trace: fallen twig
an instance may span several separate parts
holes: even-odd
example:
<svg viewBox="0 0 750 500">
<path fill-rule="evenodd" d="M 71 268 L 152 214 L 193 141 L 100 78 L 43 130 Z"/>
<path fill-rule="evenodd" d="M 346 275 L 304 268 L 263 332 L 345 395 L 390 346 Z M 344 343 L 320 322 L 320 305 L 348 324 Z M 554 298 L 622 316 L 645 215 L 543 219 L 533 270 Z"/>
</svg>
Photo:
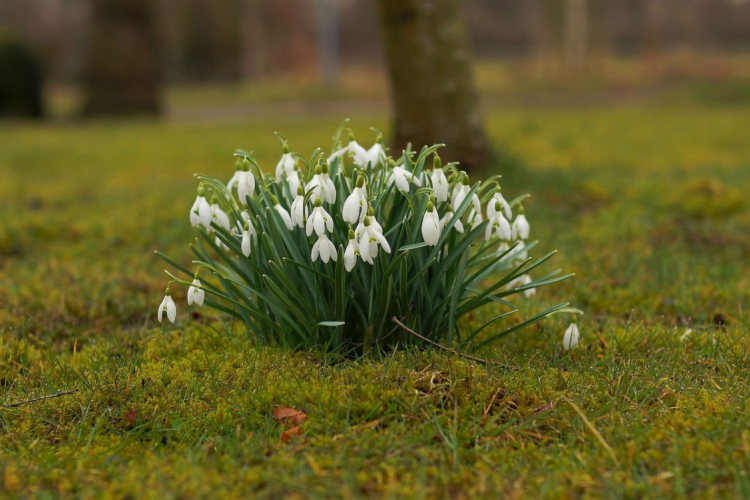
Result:
<svg viewBox="0 0 750 500">
<path fill-rule="evenodd" d="M 405 331 L 428 343 L 433 346 L 445 351 L 456 355 L 462 358 L 470 360 L 481 364 L 494 366 L 514 370 L 515 368 L 506 366 L 496 362 L 481 358 L 476 357 L 461 353 L 455 350 L 432 341 L 412 330 L 405 325 L 394 316 L 391 320 Z"/>
<path fill-rule="evenodd" d="M 73 390 L 56 393 L 57 394 L 48 395 L 28 400 L 10 404 L 3 405 L 3 407 L 9 408 L 18 407 L 27 404 L 43 400 L 60 397 L 76 393 L 80 389 L 73 389 Z"/>
</svg>

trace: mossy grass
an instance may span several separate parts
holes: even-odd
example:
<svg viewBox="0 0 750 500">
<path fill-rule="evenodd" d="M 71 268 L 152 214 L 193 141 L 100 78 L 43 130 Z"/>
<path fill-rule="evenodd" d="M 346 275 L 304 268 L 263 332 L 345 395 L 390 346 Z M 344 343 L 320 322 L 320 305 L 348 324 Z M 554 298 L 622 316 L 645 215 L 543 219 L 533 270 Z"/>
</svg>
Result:
<svg viewBox="0 0 750 500">
<path fill-rule="evenodd" d="M 73 394 L 0 409 L 0 496 L 11 498 L 131 497 L 392 498 L 749 497 L 750 435 L 748 428 L 748 316 L 750 212 L 741 195 L 750 187 L 750 148 L 745 129 L 750 107 L 698 107 L 512 111 L 489 114 L 491 136 L 506 145 L 500 166 L 508 196 L 517 184 L 533 194 L 524 204 L 535 213 L 534 238 L 556 245 L 532 250 L 538 256 L 559 248 L 559 265 L 579 278 L 521 302 L 524 315 L 566 298 L 587 312 L 579 321 L 582 348 L 565 353 L 560 343 L 569 319 L 558 315 L 475 354 L 498 361 L 503 366 L 486 366 L 443 352 L 402 347 L 355 360 L 253 344 L 240 323 L 186 305 L 184 292 L 173 290 L 181 307 L 176 326 L 160 328 L 154 318 L 164 288 L 154 247 L 189 262 L 187 211 L 194 188 L 192 171 L 220 177 L 233 167 L 226 154 L 252 142 L 260 164 L 273 165 L 278 152 L 273 130 L 282 130 L 302 150 L 326 141 L 337 120 L 301 118 L 228 125 L 155 124 L 150 122 L 2 126 L 0 150 L 0 404 L 8 405 L 75 389 Z M 275 406 L 290 406 L 308 414 L 297 436 L 272 416 Z M 483 324 L 493 316 L 488 309 L 466 320 L 464 327 Z M 358 120 L 385 130 L 384 121 Z"/>
</svg>

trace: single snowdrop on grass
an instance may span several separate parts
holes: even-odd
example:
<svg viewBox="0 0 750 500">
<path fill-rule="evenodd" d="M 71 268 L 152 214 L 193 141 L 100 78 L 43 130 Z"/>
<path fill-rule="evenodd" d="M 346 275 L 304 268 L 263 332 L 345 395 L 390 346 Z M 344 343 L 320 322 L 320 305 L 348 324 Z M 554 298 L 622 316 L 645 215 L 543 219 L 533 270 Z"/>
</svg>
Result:
<svg viewBox="0 0 750 500">
<path fill-rule="evenodd" d="M 207 228 L 210 227 L 212 216 L 211 207 L 205 197 L 205 189 L 199 186 L 196 198 L 190 212 L 190 218 L 191 224 L 194 228 L 200 224 Z"/>
<path fill-rule="evenodd" d="M 449 184 L 442 168 L 442 164 L 439 156 L 435 153 L 433 163 L 433 169 L 431 177 L 432 187 L 434 191 L 434 195 L 438 203 L 446 202 L 448 199 Z"/>
<path fill-rule="evenodd" d="M 486 227 L 485 234 L 485 240 L 489 241 L 494 231 L 500 240 L 507 240 L 511 239 L 511 228 L 509 223 L 503 215 L 500 201 L 494 200 L 495 208 L 493 215 L 489 218 L 490 222 Z"/>
<path fill-rule="evenodd" d="M 296 160 L 294 156 L 290 151 L 288 144 L 284 141 L 283 149 L 283 153 L 281 158 L 277 164 L 275 171 L 275 176 L 277 181 L 281 183 L 282 176 L 289 177 L 293 173 L 296 164 Z"/>
<path fill-rule="evenodd" d="M 516 218 L 513 222 L 512 229 L 512 240 L 520 239 L 524 240 L 528 239 L 530 231 L 530 227 L 528 222 L 524 214 L 524 210 L 522 206 L 520 206 Z"/>
<path fill-rule="evenodd" d="M 491 218 L 495 215 L 497 205 L 496 202 L 499 202 L 502 208 L 504 215 L 507 220 L 512 220 L 512 214 L 511 207 L 501 194 L 500 188 L 498 188 L 490 199 L 487 205 L 487 217 Z"/>
<path fill-rule="evenodd" d="M 204 301 L 205 296 L 205 292 L 201 287 L 201 283 L 196 272 L 196 274 L 192 283 L 188 290 L 187 299 L 188 305 L 192 305 L 194 303 L 199 306 L 202 306 Z"/>
<path fill-rule="evenodd" d="M 579 330 L 577 324 L 574 322 L 569 325 L 564 334 L 563 339 L 563 347 L 565 351 L 577 348 L 579 344 L 579 336 L 580 338 Z"/>
<path fill-rule="evenodd" d="M 176 306 L 171 296 L 171 292 L 169 288 L 166 288 L 165 295 L 159 307 L 157 316 L 159 322 L 163 322 L 162 321 L 165 311 L 170 322 L 174 323 L 176 316 Z"/>
</svg>

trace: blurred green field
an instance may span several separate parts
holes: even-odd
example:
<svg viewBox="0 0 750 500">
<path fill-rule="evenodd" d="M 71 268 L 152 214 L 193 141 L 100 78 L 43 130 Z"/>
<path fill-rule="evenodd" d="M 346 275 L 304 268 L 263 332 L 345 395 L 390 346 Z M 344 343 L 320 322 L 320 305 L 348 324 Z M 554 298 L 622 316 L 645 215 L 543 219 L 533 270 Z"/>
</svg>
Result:
<svg viewBox="0 0 750 500">
<path fill-rule="evenodd" d="M 568 319 L 553 317 L 480 353 L 500 360 L 513 369 L 483 368 L 437 352 L 399 352 L 365 360 L 326 360 L 320 355 L 251 346 L 242 328 L 204 311 L 188 311 L 182 290 L 175 290 L 179 324 L 161 329 L 154 317 L 166 282 L 155 248 L 187 263 L 193 231 L 188 222 L 197 172 L 229 179 L 236 147 L 254 151 L 261 165 L 272 169 L 281 152 L 273 131 L 283 132 L 294 150 L 308 154 L 318 145 L 326 145 L 342 117 L 284 114 L 227 124 L 172 122 L 1 123 L 0 132 L 0 400 L 4 405 L 75 388 L 76 394 L 0 410 L 0 491 L 7 497 L 193 498 L 197 496 L 355 498 L 496 498 L 499 491 L 508 498 L 750 496 L 750 431 L 747 424 L 750 273 L 750 214 L 746 194 L 750 185 L 750 104 L 740 99 L 737 104 L 654 105 L 631 107 L 488 110 L 486 117 L 506 195 L 533 194 L 526 207 L 539 255 L 558 248 L 552 265 L 578 275 L 563 285 L 545 289 L 521 305 L 527 313 L 564 300 L 587 312 L 580 321 L 583 349 L 567 354 L 559 346 Z M 282 444 L 283 427 L 271 417 L 274 405 L 294 406 L 309 414 L 300 436 Z M 378 114 L 349 116 L 360 143 L 370 144 L 369 125 L 387 131 L 387 121 Z"/>
</svg>

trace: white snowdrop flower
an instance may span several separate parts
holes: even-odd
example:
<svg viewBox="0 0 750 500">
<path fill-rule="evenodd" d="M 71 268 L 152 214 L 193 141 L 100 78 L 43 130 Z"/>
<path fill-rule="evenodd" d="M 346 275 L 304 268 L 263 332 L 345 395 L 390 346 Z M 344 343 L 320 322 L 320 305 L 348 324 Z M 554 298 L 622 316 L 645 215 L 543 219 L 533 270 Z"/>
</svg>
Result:
<svg viewBox="0 0 750 500">
<path fill-rule="evenodd" d="M 432 202 L 428 202 L 426 211 L 423 217 L 421 230 L 424 241 L 430 246 L 436 246 L 440 238 L 441 230 L 440 220 Z"/>
<path fill-rule="evenodd" d="M 203 224 L 207 229 L 211 230 L 211 222 L 215 222 L 219 226 L 229 231 L 231 226 L 229 218 L 225 212 L 221 209 L 218 203 L 218 197 L 214 196 L 212 200 L 212 204 L 210 205 L 211 215 L 211 220 L 208 225 Z"/>
<path fill-rule="evenodd" d="M 304 211 L 305 207 L 304 196 L 304 190 L 300 185 L 297 190 L 297 195 L 293 201 L 291 207 L 291 215 L 293 226 L 299 226 L 300 228 L 304 227 L 305 222 Z"/>
<path fill-rule="evenodd" d="M 447 179 L 442 169 L 443 168 L 434 168 L 431 177 L 432 184 L 434 191 L 434 196 L 438 202 L 446 202 L 448 199 L 448 193 L 449 187 Z"/>
<path fill-rule="evenodd" d="M 364 176 L 361 175 L 357 177 L 356 186 L 350 195 L 345 201 L 342 211 L 343 219 L 350 224 L 355 224 L 363 221 L 367 213 L 368 204 L 367 203 L 367 195 Z"/>
<path fill-rule="evenodd" d="M 451 205 L 458 208 L 471 190 L 468 176 L 462 172 L 459 181 L 454 188 L 451 195 Z M 466 221 L 473 221 L 475 226 L 483 220 L 482 216 L 481 203 L 478 196 L 475 192 L 472 196 L 473 209 Z"/>
<path fill-rule="evenodd" d="M 493 231 L 494 231 L 500 240 L 509 240 L 511 237 L 511 228 L 509 223 L 503 215 L 501 203 L 495 199 L 494 202 L 495 208 L 493 216 L 489 218 L 490 222 L 486 227 L 485 238 L 488 242 L 492 235 Z"/>
<path fill-rule="evenodd" d="M 283 206 L 281 206 L 278 200 L 275 195 L 271 195 L 272 203 L 274 204 L 274 208 L 278 213 L 281 217 L 284 223 L 288 230 L 292 231 L 294 226 L 293 226 L 290 214 Z"/>
<path fill-rule="evenodd" d="M 360 253 L 358 244 L 356 240 L 354 231 L 350 229 L 348 235 L 349 239 L 347 247 L 344 253 L 344 257 L 345 269 L 350 273 L 356 264 L 357 257 Z"/>
<path fill-rule="evenodd" d="M 242 221 L 237 221 L 237 227 L 239 232 L 246 230 L 248 230 L 251 236 L 258 234 L 255 228 L 251 217 L 247 210 L 243 210 L 240 215 L 241 215 Z"/>
<path fill-rule="evenodd" d="M 289 177 L 293 172 L 296 164 L 296 160 L 292 153 L 290 153 L 289 147 L 286 141 L 283 146 L 283 154 L 280 160 L 277 164 L 275 171 L 275 176 L 277 181 L 281 181 L 282 176 L 286 176 Z"/>
<path fill-rule="evenodd" d="M 165 296 L 161 303 L 159 307 L 157 316 L 159 322 L 162 322 L 163 314 L 165 311 L 170 322 L 174 323 L 176 316 L 176 306 L 171 296 L 171 292 L 168 287 L 165 292 Z"/>
<path fill-rule="evenodd" d="M 215 245 L 225 250 L 229 250 L 229 247 L 222 241 L 218 235 L 216 235 L 215 238 Z"/>
<path fill-rule="evenodd" d="M 414 183 L 417 187 L 421 187 L 422 184 L 420 180 L 414 176 L 411 172 L 400 166 L 393 166 L 387 181 L 387 185 L 389 186 L 395 182 L 397 188 L 404 193 L 408 193 L 410 188 L 410 182 Z"/>
<path fill-rule="evenodd" d="M 514 221 L 512 227 L 512 239 L 528 239 L 530 230 L 529 224 L 524 214 L 523 208 L 519 207 L 519 212 Z"/>
<path fill-rule="evenodd" d="M 327 263 L 331 259 L 335 262 L 337 259 L 337 253 L 334 244 L 330 241 L 325 233 L 323 233 L 313 246 L 311 253 L 311 258 L 314 263 L 317 260 L 319 255 L 323 263 Z"/>
<path fill-rule="evenodd" d="M 245 257 L 249 257 L 251 250 L 251 243 L 252 243 L 251 239 L 254 233 L 250 231 L 250 228 L 248 222 L 246 222 L 245 227 L 242 234 L 241 245 L 241 251 Z"/>
<path fill-rule="evenodd" d="M 212 216 L 211 207 L 205 197 L 205 190 L 203 187 L 199 187 L 196 199 L 190 211 L 190 216 L 191 226 L 196 227 L 199 223 L 205 227 L 210 227 L 210 224 Z"/>
<path fill-rule="evenodd" d="M 243 170 L 241 173 L 237 182 L 238 188 L 238 196 L 242 205 L 247 205 L 247 196 L 252 197 L 255 189 L 255 179 L 253 174 L 250 170 L 250 163 L 246 158 L 243 162 Z"/>
<path fill-rule="evenodd" d="M 471 229 L 473 229 L 483 222 L 483 219 L 481 211 L 477 211 L 472 207 L 467 218 L 467 223 L 471 223 Z"/>
<path fill-rule="evenodd" d="M 235 164 L 235 171 L 232 178 L 228 181 L 227 186 L 227 190 L 231 193 L 235 185 L 237 185 L 240 176 L 242 172 L 242 163 L 238 158 Z"/>
<path fill-rule="evenodd" d="M 445 228 L 446 224 L 448 224 L 454 215 L 453 209 L 451 205 L 447 204 L 446 208 L 446 212 L 444 216 L 440 221 L 440 226 L 441 232 Z M 462 234 L 464 233 L 464 228 L 461 220 L 459 218 L 455 223 L 453 227 L 455 230 Z"/>
<path fill-rule="evenodd" d="M 306 227 L 306 233 L 309 238 L 312 235 L 313 229 L 319 237 L 324 235 L 327 228 L 329 233 L 333 233 L 333 219 L 322 206 L 322 202 L 320 198 L 315 200 L 315 206 L 310 216 L 307 220 Z"/>
<path fill-rule="evenodd" d="M 289 192 L 293 194 L 293 195 L 298 192 L 299 187 L 304 187 L 304 183 L 301 181 L 298 168 L 297 169 L 296 165 L 294 171 L 287 177 L 287 181 L 289 185 Z M 286 191 L 284 191 L 284 195 L 286 196 Z"/>
<path fill-rule="evenodd" d="M 497 251 L 498 254 L 503 254 L 508 251 L 510 247 L 507 241 L 501 241 Z"/>
<path fill-rule="evenodd" d="M 354 135 L 350 131 L 348 145 L 331 154 L 328 161 L 331 161 L 336 158 L 345 155 L 351 158 L 355 164 L 361 167 L 366 167 L 370 158 L 368 151 L 354 140 Z"/>
<path fill-rule="evenodd" d="M 522 261 L 528 259 L 528 254 L 525 243 L 523 241 L 519 241 L 515 247 L 513 251 L 518 253 L 512 258 L 515 260 L 520 260 Z"/>
<path fill-rule="evenodd" d="M 373 258 L 377 257 L 378 245 L 382 246 L 383 250 L 387 253 L 391 253 L 390 245 L 382 233 L 382 228 L 379 232 L 375 226 L 370 223 L 370 217 L 366 217 L 362 224 L 363 228 L 358 243 L 359 245 L 360 255 L 363 261 L 373 264 Z"/>
<path fill-rule="evenodd" d="M 367 151 L 367 164 L 369 164 L 372 168 L 382 162 L 384 163 L 387 157 L 384 147 L 382 143 L 382 136 L 379 136 L 376 143 Z"/>
<path fill-rule="evenodd" d="M 367 211 L 367 215 L 364 219 L 369 222 L 370 226 L 372 226 L 373 230 L 383 235 L 383 230 L 381 225 L 377 221 L 374 216 L 374 212 L 371 206 L 369 206 Z M 355 236 L 358 240 L 360 238 L 365 228 L 364 221 L 363 221 L 358 224 L 355 230 Z"/>
<path fill-rule="evenodd" d="M 576 323 L 574 322 L 569 325 L 564 334 L 563 339 L 563 347 L 565 351 L 577 348 L 579 344 L 579 340 L 580 334 Z"/>
<path fill-rule="evenodd" d="M 316 166 L 315 173 L 307 187 L 308 191 L 312 190 L 318 199 L 320 198 L 330 204 L 336 203 L 336 189 L 328 174 L 328 166 L 326 162 L 321 162 L 323 163 Z"/>
<path fill-rule="evenodd" d="M 490 219 L 494 214 L 496 210 L 496 201 L 500 203 L 506 219 L 512 219 L 512 212 L 509 204 L 504 198 L 501 193 L 499 188 L 493 195 L 490 199 L 487 205 L 487 215 Z"/>
<path fill-rule="evenodd" d="M 201 283 L 196 274 L 196 276 L 188 290 L 187 299 L 188 305 L 192 305 L 194 303 L 199 306 L 203 305 L 205 294 L 204 290 L 199 287 L 201 287 Z"/>
</svg>

